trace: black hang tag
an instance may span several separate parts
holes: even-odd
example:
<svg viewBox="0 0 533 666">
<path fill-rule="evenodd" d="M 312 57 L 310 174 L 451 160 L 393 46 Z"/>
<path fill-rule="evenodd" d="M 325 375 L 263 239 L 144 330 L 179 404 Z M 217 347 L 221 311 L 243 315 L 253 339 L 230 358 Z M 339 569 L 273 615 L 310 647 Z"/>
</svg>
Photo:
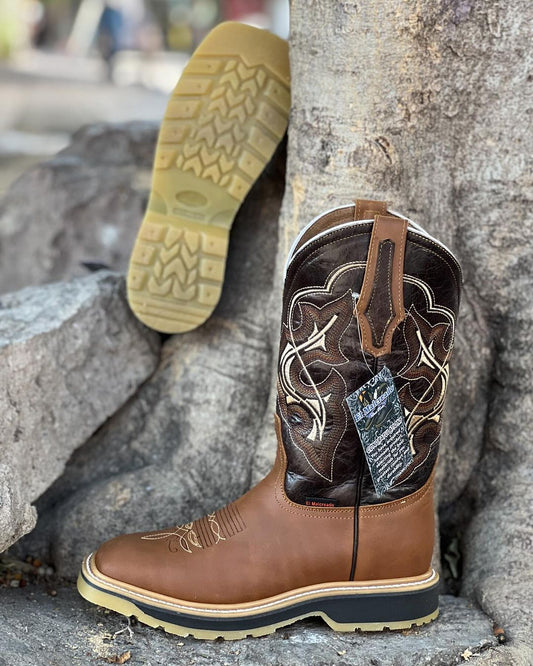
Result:
<svg viewBox="0 0 533 666">
<path fill-rule="evenodd" d="M 347 402 L 358 432 L 376 491 L 379 496 L 383 495 L 400 475 L 413 462 L 403 411 L 390 369 L 385 366 L 380 372 L 347 397 Z"/>
</svg>

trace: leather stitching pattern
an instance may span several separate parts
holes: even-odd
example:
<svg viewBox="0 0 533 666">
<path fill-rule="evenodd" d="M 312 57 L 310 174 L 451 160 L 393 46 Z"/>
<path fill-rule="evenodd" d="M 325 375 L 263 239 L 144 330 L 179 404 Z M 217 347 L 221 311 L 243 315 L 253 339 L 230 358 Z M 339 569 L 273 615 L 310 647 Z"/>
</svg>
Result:
<svg viewBox="0 0 533 666">
<path fill-rule="evenodd" d="M 279 467 L 276 477 L 275 488 L 275 498 L 277 503 L 283 510 L 295 515 L 305 516 L 320 519 L 322 518 L 348 520 L 353 520 L 353 507 L 341 507 L 334 509 L 328 509 L 316 507 L 312 511 L 302 505 L 293 502 L 286 496 L 283 485 L 283 481 L 286 471 L 287 464 L 281 441 L 278 438 L 278 449 L 277 454 L 278 458 L 277 462 Z"/>
<path fill-rule="evenodd" d="M 161 540 L 168 540 L 168 551 L 175 552 L 181 550 L 189 554 L 193 553 L 192 547 L 199 549 L 208 548 L 228 539 L 244 530 L 246 526 L 238 509 L 233 503 L 215 512 L 209 514 L 197 520 L 178 526 L 172 531 L 165 531 L 152 533 L 141 536 L 142 540 L 154 541 Z"/>
<path fill-rule="evenodd" d="M 390 322 L 394 319 L 395 314 L 391 295 L 390 288 L 387 289 L 387 293 L 389 312 L 389 316 L 383 327 L 381 334 L 378 336 L 375 326 L 372 310 L 372 305 L 378 289 L 379 277 L 382 271 L 383 248 L 387 247 L 388 257 L 386 261 L 387 271 L 387 286 L 390 287 L 391 283 L 393 258 L 394 252 L 393 244 L 389 241 L 383 241 L 379 243 L 377 262 L 376 265 L 376 273 L 373 284 L 370 300 L 365 311 L 365 315 L 371 326 L 374 346 L 381 347 Z"/>
<path fill-rule="evenodd" d="M 340 349 L 341 338 L 353 319 L 353 301 L 349 289 L 340 297 L 330 300 L 336 280 L 351 264 L 347 264 L 336 269 L 329 275 L 324 286 L 320 288 L 307 288 L 297 291 L 291 299 L 286 320 L 283 325 L 278 377 L 278 403 L 281 415 L 288 428 L 291 441 L 302 452 L 313 471 L 328 481 L 332 482 L 335 452 L 346 430 L 348 418 L 345 405 L 347 390 L 346 382 L 336 367 L 349 362 Z M 328 375 L 318 383 L 313 379 L 313 367 L 324 368 Z M 316 305 L 308 299 L 327 297 L 324 305 Z"/>
<path fill-rule="evenodd" d="M 397 480 L 396 484 L 402 483 L 427 460 L 440 435 L 440 420 L 445 398 L 449 375 L 449 360 L 453 346 L 455 330 L 455 319 L 452 311 L 435 303 L 433 290 L 422 280 L 413 276 L 405 275 L 404 280 L 420 289 L 425 296 L 427 311 L 433 315 L 438 314 L 440 320 L 431 323 L 417 311 L 414 305 L 410 307 L 403 324 L 403 334 L 408 354 L 407 362 L 398 373 L 398 377 L 406 382 L 397 390 L 406 415 L 406 422 L 411 448 L 414 458 L 413 462 Z M 451 330 L 448 344 L 444 341 Z"/>
<path fill-rule="evenodd" d="M 388 280 L 386 287 L 391 315 L 383 329 L 382 335 L 378 338 L 374 324 L 372 320 L 373 316 L 370 306 L 376 290 L 380 288 L 380 295 L 382 295 L 383 286 L 380 279 L 381 273 L 381 251 L 387 239 L 379 241 L 375 234 L 376 226 L 372 229 L 367 262 L 367 266 L 359 303 L 362 307 L 366 298 L 365 293 L 370 286 L 366 284 L 372 274 L 372 289 L 369 302 L 364 305 L 365 309 L 360 315 L 362 321 L 367 321 L 371 331 L 364 325 L 360 325 L 363 350 L 367 351 L 376 357 L 389 353 L 393 334 L 395 329 L 403 319 L 403 284 L 402 280 L 403 272 L 403 257 L 408 224 L 404 221 L 398 220 L 401 227 L 401 233 L 398 247 L 389 239 L 392 244 L 392 252 L 389 258 L 389 265 Z M 400 257 L 395 268 L 394 253 L 395 248 Z M 374 225 L 380 224 L 382 217 L 376 216 Z M 394 301 L 399 307 L 399 312 L 394 312 Z M 396 286 L 395 296 L 391 293 L 395 284 Z M 375 260 L 376 250 L 379 255 Z M 394 268 L 394 276 L 391 274 Z"/>
<path fill-rule="evenodd" d="M 401 401 L 403 405 L 402 393 L 407 396 L 411 389 L 413 398 L 406 401 L 411 448 L 414 452 L 415 461 L 394 484 L 398 494 L 403 485 L 429 458 L 438 443 L 440 432 L 440 419 L 447 383 L 448 363 L 455 336 L 455 312 L 449 307 L 439 305 L 432 286 L 419 278 L 405 273 L 402 266 L 402 280 L 397 280 L 396 289 L 412 287 L 421 290 L 426 303 L 419 312 L 409 307 L 403 324 L 400 328 L 405 352 L 403 367 L 394 369 Z M 371 223 L 363 225 L 364 231 L 359 227 L 346 228 L 341 237 L 333 237 L 340 231 L 336 228 L 310 242 L 304 253 L 298 257 L 298 262 L 290 263 L 287 270 L 286 293 L 291 293 L 298 282 L 303 279 L 302 275 L 321 253 L 357 237 L 368 236 L 371 231 Z M 414 232 L 409 235 L 409 245 L 422 253 L 418 261 L 424 263 L 423 254 L 427 255 L 426 261 L 434 262 L 429 256 L 434 256 L 449 269 L 452 283 L 459 292 L 459 283 L 456 274 L 459 269 L 452 255 L 437 243 L 425 237 L 419 238 Z M 423 367 L 420 372 L 420 379 L 409 374 L 421 360 Z M 284 427 L 283 434 L 291 452 L 290 432 Z M 292 452 L 288 464 L 289 470 L 298 475 L 299 467 L 292 468 Z M 414 489 L 428 477 L 423 472 L 423 478 L 413 480 Z M 352 268 L 366 267 L 367 261 L 352 263 Z M 427 349 L 422 349 L 418 335 L 422 337 Z M 426 314 L 426 308 L 431 315 L 427 321 L 420 313 Z M 324 288 L 316 284 L 308 288 L 312 290 Z M 404 227 L 401 232 L 407 237 L 408 228 Z M 349 443 L 343 440 L 343 453 Z M 292 492 L 292 480 L 286 492 Z M 384 256 L 378 258 L 378 263 L 383 263 Z M 447 351 L 440 349 L 444 342 Z M 292 502 L 299 507 L 303 505 Z"/>
<path fill-rule="evenodd" d="M 285 494 L 283 486 L 283 479 L 286 469 L 286 462 L 281 443 L 278 441 L 278 460 L 279 468 L 276 475 L 275 492 L 275 497 L 278 504 L 282 509 L 296 515 L 301 515 L 318 519 L 322 518 L 335 519 L 353 520 L 353 507 L 342 507 L 335 509 L 326 509 L 317 507 L 311 511 L 303 506 L 290 501 Z M 407 498 L 379 505 L 360 506 L 359 510 L 362 516 L 369 514 L 380 515 L 385 515 L 399 512 L 423 500 L 433 487 L 434 471 L 424 486 Z M 349 515 L 338 515 L 342 512 Z"/>
<path fill-rule="evenodd" d="M 446 264 L 450 270 L 451 276 L 458 291 L 460 289 L 453 269 L 451 264 L 446 258 L 448 256 L 455 266 L 458 272 L 462 271 L 453 256 L 444 248 L 428 238 L 424 237 L 425 242 L 439 249 L 440 253 L 434 251 L 418 241 L 410 238 L 409 242 L 415 245 L 424 251 L 426 251 L 436 256 Z M 327 243 L 322 243 L 327 237 L 333 235 L 339 229 L 333 229 L 320 238 L 309 243 L 309 250 L 315 243 L 320 245 L 308 256 L 307 261 L 317 254 L 322 248 L 337 242 L 345 242 L 348 238 L 352 238 L 363 235 L 367 235 L 368 231 L 350 234 L 339 239 L 334 240 Z M 301 262 L 293 277 L 293 280 L 303 266 Z"/>
</svg>

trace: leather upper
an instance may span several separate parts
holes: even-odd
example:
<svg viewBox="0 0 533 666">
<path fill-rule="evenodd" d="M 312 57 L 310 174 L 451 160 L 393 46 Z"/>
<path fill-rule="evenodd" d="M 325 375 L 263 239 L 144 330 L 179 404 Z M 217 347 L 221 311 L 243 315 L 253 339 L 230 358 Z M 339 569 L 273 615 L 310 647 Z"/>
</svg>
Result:
<svg viewBox="0 0 533 666">
<path fill-rule="evenodd" d="M 172 598 L 201 603 L 232 604 L 258 600 L 309 585 L 350 580 L 353 549 L 354 509 L 350 507 L 338 508 L 307 507 L 291 502 L 283 491 L 286 460 L 278 426 L 278 450 L 275 465 L 266 478 L 235 502 L 198 520 L 167 529 L 119 536 L 103 544 L 94 556 L 97 571 L 116 581 Z M 368 581 L 417 576 L 426 573 L 430 567 L 433 544 L 433 486 L 431 478 L 421 490 L 406 499 L 379 506 L 360 507 L 358 519 L 362 530 L 354 579 Z"/>
<path fill-rule="evenodd" d="M 96 565 L 99 571 L 110 577 L 141 588 L 188 601 L 212 603 L 238 603 L 260 599 L 300 587 L 317 583 L 349 580 L 353 541 L 353 508 L 315 509 L 295 505 L 287 499 L 283 490 L 283 456 L 281 451 L 274 467 L 268 476 L 245 495 L 227 507 L 196 521 L 166 530 L 120 536 L 102 545 L 96 553 Z"/>
<path fill-rule="evenodd" d="M 318 219 L 305 233 L 290 258 L 285 281 L 278 370 L 278 411 L 287 458 L 285 489 L 290 500 L 303 504 L 310 498 L 329 498 L 338 506 L 374 504 L 404 497 L 420 489 L 429 478 L 436 459 L 460 293 L 461 275 L 457 262 L 445 248 L 430 238 L 411 229 L 407 230 L 402 247 L 398 247 L 400 235 L 382 233 L 381 242 L 389 245 L 380 258 L 381 264 L 375 262 L 365 312 L 375 333 L 370 349 L 380 342 L 380 331 L 390 333 L 390 351 L 362 352 L 362 338 L 355 307 L 362 290 L 367 269 L 373 222 L 355 222 L 356 207 L 347 207 Z M 376 495 L 355 426 L 345 398 L 385 366 L 392 372 L 403 408 L 414 460 L 384 497 Z M 395 327 L 391 327 L 399 303 L 387 305 L 386 294 L 400 290 L 404 317 L 395 317 Z M 392 267 L 401 249 L 403 269 L 394 283 Z M 379 297 L 371 301 L 372 287 Z M 406 222 L 398 220 L 405 230 Z"/>
</svg>

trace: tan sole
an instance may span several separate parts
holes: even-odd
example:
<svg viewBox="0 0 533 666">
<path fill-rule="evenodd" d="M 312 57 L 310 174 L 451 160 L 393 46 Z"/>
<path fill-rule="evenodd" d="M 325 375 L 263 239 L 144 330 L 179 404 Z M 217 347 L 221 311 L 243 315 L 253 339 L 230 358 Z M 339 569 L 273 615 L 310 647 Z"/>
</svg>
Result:
<svg viewBox="0 0 533 666">
<path fill-rule="evenodd" d="M 252 603 L 218 606 L 188 602 L 167 597 L 121 583 L 105 576 L 96 569 L 94 558 L 90 557 L 84 562 L 77 584 L 80 595 L 92 603 L 128 616 L 134 616 L 141 622 L 155 628 L 162 627 L 166 632 L 184 637 L 188 636 L 210 640 L 220 638 L 231 640 L 268 635 L 280 628 L 307 617 L 321 617 L 333 630 L 342 632 L 396 630 L 403 630 L 429 623 L 438 617 L 438 575 L 431 571 L 424 577 L 378 582 L 345 582 L 311 586 Z M 333 613 L 320 609 L 320 605 L 345 599 L 349 602 L 369 600 L 377 595 L 382 597 L 386 606 L 390 605 L 400 594 L 407 604 L 419 595 L 421 604 L 433 606 L 423 615 L 409 618 L 374 621 L 340 621 L 339 617 L 332 617 Z M 230 614 L 229 624 L 237 625 L 242 624 L 242 628 L 211 628 L 212 623 L 227 622 Z M 316 602 L 312 610 L 304 605 Z M 180 617 L 185 621 L 180 624 Z M 345 605 L 342 612 L 346 613 Z"/>
<path fill-rule="evenodd" d="M 194 53 L 172 93 L 160 130 L 155 156 L 150 199 L 131 257 L 127 282 L 129 303 L 136 316 L 149 327 L 165 333 L 185 332 L 196 328 L 209 317 L 219 300 L 224 276 L 229 234 L 235 215 L 251 187 L 271 158 L 286 130 L 290 105 L 288 43 L 270 33 L 238 23 L 223 23 L 210 32 Z"/>
</svg>

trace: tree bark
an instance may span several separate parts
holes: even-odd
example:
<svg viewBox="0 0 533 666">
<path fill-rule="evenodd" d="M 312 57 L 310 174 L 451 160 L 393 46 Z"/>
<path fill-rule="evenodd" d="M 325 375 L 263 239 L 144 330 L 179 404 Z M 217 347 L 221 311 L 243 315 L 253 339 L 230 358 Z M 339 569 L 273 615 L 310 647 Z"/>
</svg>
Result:
<svg viewBox="0 0 533 666">
<path fill-rule="evenodd" d="M 293 0 L 291 6 L 291 54 L 292 108 L 289 134 L 286 188 L 282 210 L 276 271 L 278 282 L 272 310 L 273 329 L 277 332 L 283 263 L 294 236 L 303 225 L 325 209 L 353 201 L 356 197 L 381 199 L 418 222 L 452 249 L 462 262 L 465 281 L 440 459 L 440 505 L 444 531 L 463 533 L 464 574 L 463 592 L 480 603 L 484 611 L 507 630 L 511 643 L 497 655 L 501 663 L 533 659 L 527 633 L 533 574 L 531 563 L 532 396 L 530 378 L 533 341 L 531 275 L 532 224 L 530 215 L 532 134 L 529 122 L 532 105 L 529 89 L 531 64 L 531 9 L 526 0 L 505 3 L 458 0 L 337 2 Z M 268 445 L 263 442 L 258 452 L 257 467 L 263 469 Z"/>
</svg>

